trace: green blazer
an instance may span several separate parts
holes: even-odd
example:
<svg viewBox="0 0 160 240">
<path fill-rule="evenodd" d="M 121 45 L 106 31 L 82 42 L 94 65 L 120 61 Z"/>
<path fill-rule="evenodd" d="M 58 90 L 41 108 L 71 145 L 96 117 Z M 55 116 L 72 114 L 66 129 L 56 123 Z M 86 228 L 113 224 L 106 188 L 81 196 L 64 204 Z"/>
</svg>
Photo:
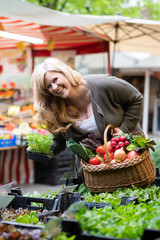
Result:
<svg viewBox="0 0 160 240">
<path fill-rule="evenodd" d="M 115 127 L 119 127 L 123 132 L 127 133 L 131 133 L 135 131 L 142 131 L 139 125 L 139 121 L 141 116 L 143 101 L 143 97 L 141 93 L 132 85 L 125 81 L 114 76 L 107 74 L 95 74 L 89 75 L 83 77 L 90 87 L 92 99 L 92 104 L 94 116 L 99 130 L 103 139 L 103 134 L 105 129 L 107 125 L 111 124 Z M 82 139 L 86 137 L 89 132 L 81 129 L 75 126 L 71 126 L 69 130 L 65 133 L 56 135 L 54 140 L 60 142 L 62 151 L 62 144 L 65 144 L 65 140 L 71 138 L 78 142 Z"/>
</svg>

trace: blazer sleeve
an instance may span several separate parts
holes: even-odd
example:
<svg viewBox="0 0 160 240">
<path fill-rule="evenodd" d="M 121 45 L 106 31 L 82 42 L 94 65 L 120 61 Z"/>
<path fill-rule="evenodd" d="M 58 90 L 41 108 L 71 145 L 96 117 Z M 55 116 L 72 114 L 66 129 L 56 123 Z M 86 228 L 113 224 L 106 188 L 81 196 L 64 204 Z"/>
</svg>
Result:
<svg viewBox="0 0 160 240">
<path fill-rule="evenodd" d="M 117 111 L 120 113 L 120 117 L 123 113 L 122 121 L 119 127 L 123 132 L 133 132 L 135 129 L 140 120 L 141 115 L 142 111 L 143 101 L 143 97 L 141 93 L 131 84 L 125 81 L 115 77 L 110 77 L 115 81 L 111 81 L 111 89 L 112 93 L 110 97 L 111 97 L 111 101 L 116 108 L 117 104 L 119 106 Z"/>
<path fill-rule="evenodd" d="M 65 150 L 66 146 L 66 141 L 62 134 L 60 133 L 61 134 L 54 135 L 53 141 L 51 147 L 50 146 L 50 151 L 53 155 L 54 153 L 54 156 L 58 155 L 59 153 Z"/>
</svg>

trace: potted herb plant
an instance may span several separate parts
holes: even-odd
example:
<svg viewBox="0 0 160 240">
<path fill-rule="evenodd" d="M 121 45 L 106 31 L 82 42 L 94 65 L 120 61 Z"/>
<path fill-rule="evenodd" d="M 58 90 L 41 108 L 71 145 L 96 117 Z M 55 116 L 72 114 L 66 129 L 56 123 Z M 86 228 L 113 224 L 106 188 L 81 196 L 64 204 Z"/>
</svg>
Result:
<svg viewBox="0 0 160 240">
<path fill-rule="evenodd" d="M 28 149 L 27 147 L 28 154 L 28 158 L 39 162 L 48 162 L 53 156 L 54 155 L 50 153 L 50 147 L 52 143 L 53 139 L 53 135 L 51 134 L 31 133 L 33 134 L 27 134 L 27 141 Z"/>
</svg>

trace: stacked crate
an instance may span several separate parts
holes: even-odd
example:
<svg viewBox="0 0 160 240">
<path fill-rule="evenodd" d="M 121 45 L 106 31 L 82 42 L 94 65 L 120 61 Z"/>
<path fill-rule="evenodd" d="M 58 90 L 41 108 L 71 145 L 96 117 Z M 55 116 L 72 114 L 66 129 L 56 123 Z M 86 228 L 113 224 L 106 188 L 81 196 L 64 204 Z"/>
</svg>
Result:
<svg viewBox="0 0 160 240">
<path fill-rule="evenodd" d="M 75 156 L 69 149 L 66 149 L 66 150 L 54 157 L 47 163 L 41 163 L 34 161 L 34 182 L 37 183 L 52 185 L 57 185 L 65 183 L 65 180 L 60 180 L 64 173 L 73 171 L 74 170 L 74 166 Z"/>
</svg>

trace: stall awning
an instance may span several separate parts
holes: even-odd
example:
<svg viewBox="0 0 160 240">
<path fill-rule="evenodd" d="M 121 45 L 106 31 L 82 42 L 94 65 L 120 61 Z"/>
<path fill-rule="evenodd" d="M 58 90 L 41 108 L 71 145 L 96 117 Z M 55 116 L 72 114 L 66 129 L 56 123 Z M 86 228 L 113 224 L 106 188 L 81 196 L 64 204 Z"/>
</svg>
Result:
<svg viewBox="0 0 160 240">
<path fill-rule="evenodd" d="M 56 26 L 40 25 L 36 23 L 31 23 L 21 20 L 16 20 L 6 17 L 0 17 L 0 26 L 1 30 L 4 30 L 8 32 L 19 34 L 32 37 L 36 37 L 44 40 L 44 44 L 39 45 L 32 44 L 32 49 L 46 49 L 47 43 L 48 45 L 50 40 L 54 45 L 54 49 L 76 49 L 78 53 L 82 53 L 87 51 L 88 53 L 93 52 L 98 52 L 107 51 L 107 47 L 106 42 L 104 45 L 104 41 L 98 37 L 94 36 L 94 34 L 85 31 L 78 27 L 64 27 Z M 15 48 L 19 42 L 18 40 L 9 39 L 1 37 L 0 40 L 0 49 Z M 24 43 L 28 46 L 31 45 L 28 43 Z"/>
<path fill-rule="evenodd" d="M 94 33 L 90 33 L 86 30 L 80 27 L 82 26 L 92 24 L 98 24 L 128 19 L 127 17 L 119 16 L 118 15 L 112 16 L 96 16 L 76 14 L 72 14 L 66 13 L 43 7 L 32 4 L 26 1 L 16 0 L 0 0 L 0 30 L 32 37 L 43 39 L 46 42 L 42 45 L 32 45 L 33 49 L 45 49 L 49 41 L 53 41 L 54 47 L 55 50 L 68 49 L 76 49 L 78 54 L 89 53 L 93 53 L 105 51 L 108 51 L 108 44 L 107 40 L 95 35 Z M 15 48 L 18 41 L 0 37 L 0 49 L 11 48 Z"/>
</svg>

